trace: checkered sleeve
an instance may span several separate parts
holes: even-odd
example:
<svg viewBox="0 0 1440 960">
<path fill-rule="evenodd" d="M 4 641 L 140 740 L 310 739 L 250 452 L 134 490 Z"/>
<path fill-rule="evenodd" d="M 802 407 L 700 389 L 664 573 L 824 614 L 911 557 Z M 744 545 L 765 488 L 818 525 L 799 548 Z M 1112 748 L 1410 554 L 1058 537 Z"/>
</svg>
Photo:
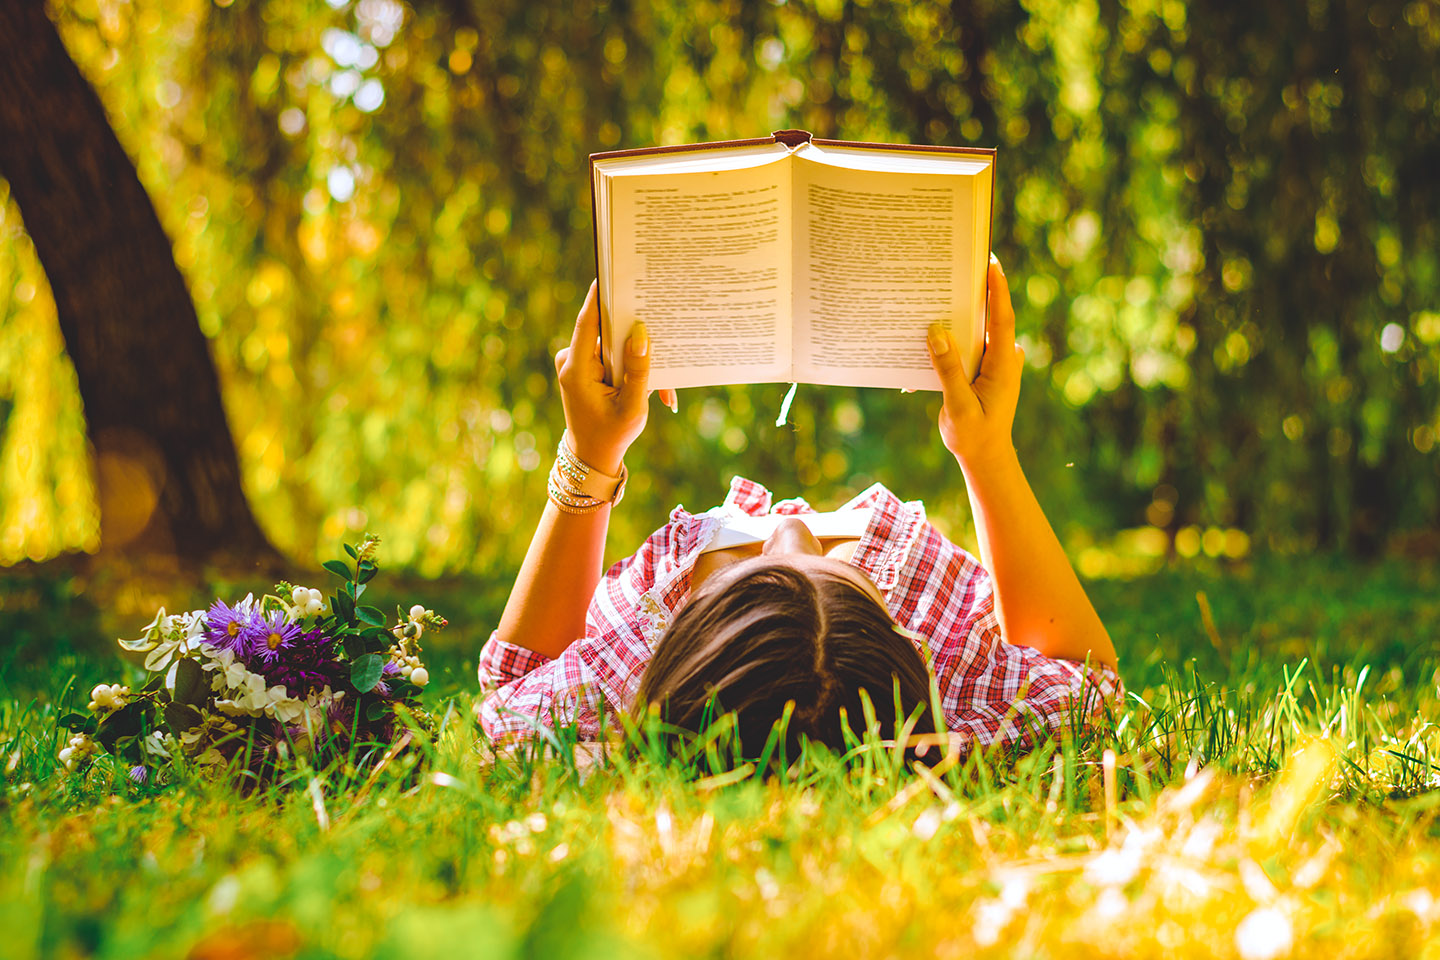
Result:
<svg viewBox="0 0 1440 960">
<path fill-rule="evenodd" d="M 1004 642 L 994 607 L 993 579 L 970 553 L 947 540 L 929 523 L 922 524 L 891 599 L 900 622 L 925 639 L 941 698 L 941 706 L 950 730 L 968 734 L 974 744 L 984 747 L 1002 743 L 1030 746 L 1041 737 L 1077 730 L 1111 707 L 1123 693 L 1119 677 L 1114 668 L 1049 657 L 1032 648 Z"/>
<path fill-rule="evenodd" d="M 485 733 L 498 745 L 533 737 L 542 729 L 574 724 L 581 739 L 595 739 L 600 733 L 600 706 L 594 678 L 578 651 L 578 644 L 573 644 L 556 659 L 540 658 L 541 662 L 522 675 L 490 691 L 477 704 L 476 715 Z"/>
<path fill-rule="evenodd" d="M 970 627 L 949 648 L 941 686 L 943 708 L 949 729 L 968 734 L 974 743 L 984 748 L 999 743 L 1030 747 L 1042 738 L 1078 732 L 1112 707 L 1123 693 L 1118 674 L 1111 666 L 1049 657 L 1034 648 L 1004 642 L 993 606 L 993 592 L 987 584 L 981 592 Z M 988 582 L 990 576 L 981 568 L 978 574 Z"/>
<path fill-rule="evenodd" d="M 479 659 L 478 678 L 482 690 L 489 690 L 520 678 L 550 661 L 546 656 L 499 639 L 498 630 L 493 632 L 481 651 Z"/>
<path fill-rule="evenodd" d="M 583 739 L 598 737 L 604 704 L 624 704 L 624 694 L 636 684 L 650 651 L 641 628 L 650 624 L 652 612 L 643 601 L 659 572 L 674 569 L 679 554 L 693 539 L 693 517 L 677 507 L 668 524 L 650 536 L 636 553 L 619 561 L 605 572 L 586 611 L 585 634 L 571 643 L 554 660 L 502 640 L 494 633 L 481 651 L 478 671 L 482 695 L 475 712 L 485 732 L 497 743 L 536 736 L 541 729 L 574 723 Z"/>
</svg>

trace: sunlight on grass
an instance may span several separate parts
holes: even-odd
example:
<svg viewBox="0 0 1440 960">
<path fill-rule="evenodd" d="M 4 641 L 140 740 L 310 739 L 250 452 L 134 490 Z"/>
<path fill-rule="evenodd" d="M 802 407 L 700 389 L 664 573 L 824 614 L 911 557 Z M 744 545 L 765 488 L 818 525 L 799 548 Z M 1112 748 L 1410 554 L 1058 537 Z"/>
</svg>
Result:
<svg viewBox="0 0 1440 960">
<path fill-rule="evenodd" d="M 1373 650 L 1374 670 L 1338 654 L 1364 645 L 1324 639 L 1324 622 L 1311 622 L 1311 647 L 1328 665 L 1239 652 L 1291 614 L 1235 580 L 1205 581 L 1212 608 L 1204 621 L 1166 579 L 1143 582 L 1135 596 L 1140 608 L 1175 609 L 1172 625 L 1153 615 L 1167 654 L 1157 662 L 1144 656 L 1145 634 L 1115 619 L 1134 692 L 1113 718 L 1020 757 L 972 755 L 915 767 L 873 737 L 847 762 L 816 750 L 771 778 L 695 750 L 691 761 L 625 750 L 576 749 L 571 731 L 559 730 L 554 743 L 494 756 L 471 723 L 469 694 L 430 695 L 437 726 L 379 764 L 290 769 L 285 780 L 247 799 L 189 769 L 140 785 L 107 757 L 81 777 L 56 770 L 57 719 L 76 699 L 57 670 L 50 697 L 0 696 L 0 923 L 7 932 L 5 956 L 378 957 L 437 956 L 1020 956 L 1059 957 L 1196 955 L 1246 958 L 1420 956 L 1440 941 L 1440 832 L 1437 828 L 1440 691 L 1432 647 L 1402 655 Z M 1400 631 L 1402 615 L 1427 623 L 1424 603 L 1377 580 L 1353 595 L 1331 590 L 1348 623 Z M 1219 672 L 1180 654 L 1213 650 L 1216 639 L 1232 648 Z M 1238 631 L 1236 603 L 1259 602 L 1263 614 Z M 1331 574 L 1320 567 L 1304 575 L 1311 589 Z"/>
</svg>

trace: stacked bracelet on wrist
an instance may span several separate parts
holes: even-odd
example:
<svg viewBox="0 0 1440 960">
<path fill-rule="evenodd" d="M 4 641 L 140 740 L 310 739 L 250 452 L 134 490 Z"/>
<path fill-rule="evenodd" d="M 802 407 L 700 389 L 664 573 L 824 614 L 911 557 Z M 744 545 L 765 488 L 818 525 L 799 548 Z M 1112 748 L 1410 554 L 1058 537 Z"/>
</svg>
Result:
<svg viewBox="0 0 1440 960">
<path fill-rule="evenodd" d="M 581 460 L 571 451 L 566 439 L 563 435 L 557 450 L 557 458 L 549 474 L 548 487 L 549 498 L 563 512 L 574 514 L 589 514 L 608 504 L 618 504 L 623 496 L 628 474 L 622 462 L 619 477 L 605 474 Z"/>
</svg>

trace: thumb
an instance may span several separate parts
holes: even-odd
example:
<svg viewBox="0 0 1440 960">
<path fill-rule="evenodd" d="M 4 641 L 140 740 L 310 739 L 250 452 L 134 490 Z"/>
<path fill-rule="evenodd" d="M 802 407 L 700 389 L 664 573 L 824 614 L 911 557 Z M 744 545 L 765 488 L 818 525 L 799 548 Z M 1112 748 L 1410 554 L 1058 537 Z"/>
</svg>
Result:
<svg viewBox="0 0 1440 960">
<path fill-rule="evenodd" d="M 929 349 L 932 364 L 941 381 L 942 387 L 947 396 L 953 392 L 969 394 L 969 379 L 964 368 L 961 352 L 949 330 L 939 323 L 933 323 L 927 332 L 927 345 Z"/>
<path fill-rule="evenodd" d="M 651 364 L 651 353 L 648 332 L 643 322 L 635 324 L 627 341 L 623 380 L 620 390 L 620 397 L 623 408 L 631 408 L 644 405 L 648 394 L 648 386 Z"/>
</svg>

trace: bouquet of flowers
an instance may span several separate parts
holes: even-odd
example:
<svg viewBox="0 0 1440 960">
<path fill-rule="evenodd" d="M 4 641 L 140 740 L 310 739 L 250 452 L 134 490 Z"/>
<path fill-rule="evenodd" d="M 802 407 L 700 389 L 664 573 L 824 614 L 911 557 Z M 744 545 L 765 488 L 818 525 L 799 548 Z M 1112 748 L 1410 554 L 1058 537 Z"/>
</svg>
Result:
<svg viewBox="0 0 1440 960">
<path fill-rule="evenodd" d="M 102 749 L 131 763 L 130 778 L 143 783 L 153 770 L 183 755 L 202 767 L 230 767 L 264 781 L 288 755 L 302 756 L 319 766 L 357 746 L 389 747 L 406 723 L 429 726 L 417 697 L 430 678 L 420 658 L 423 633 L 446 626 L 446 620 L 419 604 L 397 614 L 395 625 L 388 625 L 383 611 L 359 602 L 378 570 L 374 557 L 379 539 L 367 535 L 358 546 L 344 545 L 351 562 L 331 560 L 323 566 L 344 581 L 327 602 L 319 590 L 283 582 L 259 600 L 251 594 L 232 606 L 218 600 L 207 609 L 169 615 L 162 607 L 138 639 L 118 641 L 123 649 L 143 656 L 148 679 L 137 691 L 125 685 L 100 684 L 92 691 L 87 714 L 71 713 L 59 722 L 73 734 L 58 755 L 67 770 L 80 769 Z"/>
</svg>

